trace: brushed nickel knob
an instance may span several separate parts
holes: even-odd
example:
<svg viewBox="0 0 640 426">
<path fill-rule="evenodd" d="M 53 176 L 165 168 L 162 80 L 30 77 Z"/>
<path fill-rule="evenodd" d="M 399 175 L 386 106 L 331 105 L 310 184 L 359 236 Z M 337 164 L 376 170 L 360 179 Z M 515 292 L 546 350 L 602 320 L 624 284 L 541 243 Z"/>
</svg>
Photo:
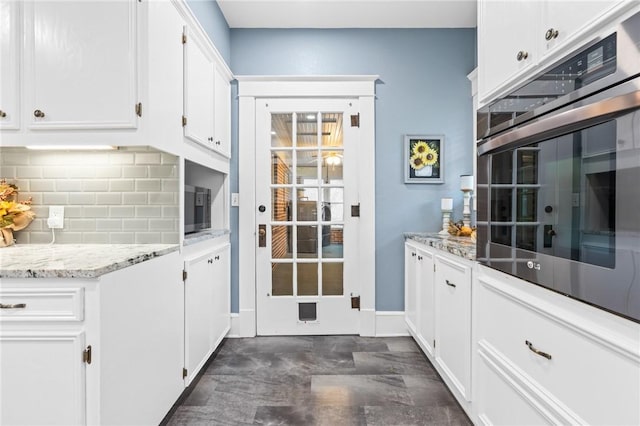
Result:
<svg viewBox="0 0 640 426">
<path fill-rule="evenodd" d="M 261 228 L 260 230 L 259 228 L 259 236 L 262 237 L 266 236 L 266 230 Z"/>
<path fill-rule="evenodd" d="M 0 110 L 0 118 L 5 118 L 7 114 L 4 111 Z"/>
<path fill-rule="evenodd" d="M 517 61 L 521 61 L 527 59 L 528 57 L 528 52 L 524 51 L 519 51 L 517 54 Z"/>
<path fill-rule="evenodd" d="M 558 37 L 559 33 L 558 30 L 557 30 L 553 28 L 549 28 L 546 32 L 545 34 L 545 38 L 548 42 L 549 41 Z"/>
<path fill-rule="evenodd" d="M 38 118 L 42 118 L 45 117 L 45 113 L 38 109 L 37 108 L 34 112 L 34 116 Z"/>
</svg>

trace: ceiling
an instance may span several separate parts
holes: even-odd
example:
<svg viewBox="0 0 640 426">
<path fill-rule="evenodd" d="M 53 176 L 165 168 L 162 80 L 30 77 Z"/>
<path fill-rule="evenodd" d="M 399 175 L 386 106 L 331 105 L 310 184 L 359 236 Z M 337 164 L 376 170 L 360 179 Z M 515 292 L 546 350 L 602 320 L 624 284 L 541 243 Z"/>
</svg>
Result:
<svg viewBox="0 0 640 426">
<path fill-rule="evenodd" d="M 228 23 L 231 28 L 471 28 L 476 26 L 477 0 L 217 0 L 220 7 Z"/>
</svg>

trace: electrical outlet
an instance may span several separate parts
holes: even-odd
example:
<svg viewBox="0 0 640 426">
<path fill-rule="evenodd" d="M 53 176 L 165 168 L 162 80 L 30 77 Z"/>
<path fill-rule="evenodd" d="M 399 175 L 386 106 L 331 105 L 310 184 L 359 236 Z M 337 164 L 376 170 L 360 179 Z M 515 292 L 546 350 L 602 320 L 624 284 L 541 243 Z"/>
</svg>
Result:
<svg viewBox="0 0 640 426">
<path fill-rule="evenodd" d="M 236 207 L 239 206 L 239 193 L 232 193 L 231 196 L 231 205 L 232 207 Z"/>
<path fill-rule="evenodd" d="M 47 220 L 47 224 L 49 228 L 59 229 L 63 228 L 64 224 L 64 206 L 50 206 L 49 211 L 49 217 Z"/>
</svg>

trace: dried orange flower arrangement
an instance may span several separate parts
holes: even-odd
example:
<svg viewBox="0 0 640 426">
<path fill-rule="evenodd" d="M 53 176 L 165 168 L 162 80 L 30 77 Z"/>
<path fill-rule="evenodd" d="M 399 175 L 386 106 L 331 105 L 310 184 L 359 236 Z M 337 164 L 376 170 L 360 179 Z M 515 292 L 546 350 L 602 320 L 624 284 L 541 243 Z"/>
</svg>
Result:
<svg viewBox="0 0 640 426">
<path fill-rule="evenodd" d="M 18 231 L 27 227 L 36 216 L 31 210 L 31 198 L 23 201 L 18 201 L 19 188 L 13 184 L 8 183 L 3 178 L 0 182 L 0 231 L 2 238 L 0 241 L 0 247 L 5 247 L 14 244 L 13 231 Z"/>
</svg>

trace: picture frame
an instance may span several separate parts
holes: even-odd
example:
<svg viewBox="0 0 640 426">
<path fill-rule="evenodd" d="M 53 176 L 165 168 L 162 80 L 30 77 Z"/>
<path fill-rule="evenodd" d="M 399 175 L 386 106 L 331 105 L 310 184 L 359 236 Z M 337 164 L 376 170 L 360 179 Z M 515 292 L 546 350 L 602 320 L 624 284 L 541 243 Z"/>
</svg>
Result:
<svg viewBox="0 0 640 426">
<path fill-rule="evenodd" d="M 444 183 L 444 135 L 411 135 L 408 134 L 404 136 L 403 149 L 404 147 L 404 165 L 405 183 L 421 183 L 440 184 Z"/>
</svg>

